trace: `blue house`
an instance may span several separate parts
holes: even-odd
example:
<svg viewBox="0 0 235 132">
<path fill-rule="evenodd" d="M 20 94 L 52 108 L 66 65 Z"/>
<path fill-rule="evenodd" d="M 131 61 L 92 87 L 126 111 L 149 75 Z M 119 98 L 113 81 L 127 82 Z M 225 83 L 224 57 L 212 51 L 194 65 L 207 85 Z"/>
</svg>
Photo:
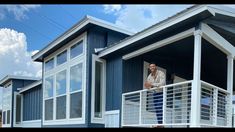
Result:
<svg viewBox="0 0 235 132">
<path fill-rule="evenodd" d="M 2 127 L 41 127 L 41 96 L 41 84 L 39 80 L 38 82 L 38 78 L 19 76 L 8 75 L 1 80 L 0 81 L 0 86 L 3 87 L 2 108 Z"/>
<path fill-rule="evenodd" d="M 180 12 L 140 32 L 133 34 L 118 28 L 113 25 L 98 19 L 90 17 L 86 17 L 77 24 L 32 57 L 33 61 L 43 62 L 43 96 L 42 127 L 48 127 L 54 126 L 61 127 L 150 127 L 153 125 L 161 125 L 167 127 L 232 127 L 232 113 L 233 77 L 235 49 L 235 24 L 235 10 L 228 7 L 205 5 L 195 5 Z M 149 73 L 148 66 L 151 61 L 157 62 L 158 69 L 166 74 L 166 85 L 161 87 L 163 91 L 162 119 L 160 124 L 156 116 L 156 111 L 154 107 L 154 99 L 153 94 L 157 89 L 145 90 L 143 84 Z"/>
<path fill-rule="evenodd" d="M 5 87 L 5 102 L 12 102 L 10 106 L 3 106 L 3 126 L 13 126 L 14 123 L 26 126 L 31 123 L 35 126 L 48 127 L 151 127 L 155 125 L 167 127 L 232 127 L 232 98 L 234 86 L 234 82 L 235 34 L 235 10 L 228 7 L 207 5 L 195 5 L 180 12 L 135 34 L 120 28 L 112 24 L 99 19 L 88 16 L 84 18 L 71 28 L 33 56 L 32 59 L 38 62 L 42 62 L 42 82 L 32 82 L 31 84 L 16 86 L 14 81 L 8 81 L 13 79 L 3 79 L 0 84 Z M 149 73 L 148 67 L 151 61 L 157 62 L 157 69 L 165 73 L 166 77 L 166 85 L 148 90 L 144 88 L 144 83 Z M 26 97 L 23 97 L 22 114 L 18 117 L 13 111 L 14 90 Z M 154 93 L 158 92 L 161 89 L 163 93 L 162 100 L 162 114 L 160 119 L 156 117 L 156 110 Z M 31 97 L 37 97 L 37 103 L 31 103 Z M 31 96 L 34 92 L 38 96 Z M 42 109 L 35 112 L 35 108 Z M 18 122 L 14 122 L 13 117 Z"/>
<path fill-rule="evenodd" d="M 33 61 L 43 62 L 43 85 L 42 118 L 42 127 L 104 127 L 105 122 L 106 96 L 105 68 L 106 64 L 105 60 L 98 58 L 96 53 L 106 47 L 110 46 L 114 43 L 134 34 L 130 32 L 119 28 L 112 24 L 90 16 L 87 16 L 75 25 L 32 57 Z M 91 80 L 96 80 L 95 82 Z"/>
</svg>

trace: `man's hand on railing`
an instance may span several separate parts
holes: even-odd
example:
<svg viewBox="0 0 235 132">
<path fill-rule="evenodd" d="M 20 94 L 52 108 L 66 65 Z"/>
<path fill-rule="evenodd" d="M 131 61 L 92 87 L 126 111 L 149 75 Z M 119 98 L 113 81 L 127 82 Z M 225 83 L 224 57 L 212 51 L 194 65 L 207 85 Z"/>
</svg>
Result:
<svg viewBox="0 0 235 132">
<path fill-rule="evenodd" d="M 146 89 L 150 89 L 152 86 L 152 84 L 147 81 L 145 81 L 144 85 Z"/>
</svg>

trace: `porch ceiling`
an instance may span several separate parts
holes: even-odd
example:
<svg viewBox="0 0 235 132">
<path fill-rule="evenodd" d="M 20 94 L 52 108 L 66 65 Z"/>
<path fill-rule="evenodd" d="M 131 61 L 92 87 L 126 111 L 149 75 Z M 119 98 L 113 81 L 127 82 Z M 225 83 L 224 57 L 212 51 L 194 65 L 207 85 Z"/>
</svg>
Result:
<svg viewBox="0 0 235 132">
<path fill-rule="evenodd" d="M 153 61 L 157 63 L 160 62 L 161 67 L 167 66 L 163 63 L 167 63 L 172 68 L 170 72 L 174 73 L 174 71 L 179 71 L 182 73 L 177 73 L 182 75 L 180 76 L 188 80 L 192 79 L 193 67 L 193 63 L 194 47 L 193 42 L 194 44 L 194 40 L 193 36 L 192 36 L 176 42 L 149 52 L 142 55 L 143 60 L 149 61 L 149 62 Z M 218 49 L 208 42 L 206 40 L 202 39 L 202 49 L 201 70 L 201 79 L 207 82 L 215 85 L 224 89 L 226 89 L 227 83 L 227 56 Z M 176 69 L 181 69 L 179 70 L 174 70 Z"/>
</svg>

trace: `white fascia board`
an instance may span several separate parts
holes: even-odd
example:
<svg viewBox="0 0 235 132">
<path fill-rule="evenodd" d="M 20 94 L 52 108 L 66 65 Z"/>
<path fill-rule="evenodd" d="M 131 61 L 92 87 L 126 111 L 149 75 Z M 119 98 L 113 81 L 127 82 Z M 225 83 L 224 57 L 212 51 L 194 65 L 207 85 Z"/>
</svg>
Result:
<svg viewBox="0 0 235 132">
<path fill-rule="evenodd" d="M 213 10 L 214 13 L 217 14 L 215 13 L 219 14 L 226 15 L 226 16 L 235 17 L 235 9 L 229 7 L 223 6 L 210 6 L 209 4 L 208 9 L 209 10 Z"/>
<path fill-rule="evenodd" d="M 58 44 L 60 43 L 67 38 L 78 31 L 82 28 L 89 24 L 89 23 L 109 29 L 115 31 L 125 34 L 129 35 L 133 35 L 134 33 L 118 27 L 115 25 L 111 23 L 104 21 L 100 19 L 89 16 L 86 16 L 84 19 L 72 28 L 70 29 L 61 36 L 54 41 L 45 48 L 40 51 L 33 56 L 32 57 L 33 61 L 34 61 L 40 57 L 45 53 L 47 52 Z"/>
<path fill-rule="evenodd" d="M 193 34 L 195 30 L 195 28 L 191 28 L 191 29 L 185 31 L 177 34 L 168 38 L 165 39 L 152 44 L 140 49 L 128 54 L 123 56 L 122 59 L 127 60 L 140 55 L 151 51 L 164 46 L 172 43 L 183 39 L 193 35 Z"/>
<path fill-rule="evenodd" d="M 0 85 L 1 85 L 7 81 L 13 79 L 27 80 L 39 80 L 40 78 L 31 77 L 23 76 L 9 75 L 5 76 L 1 81 L 0 79 Z"/>
</svg>

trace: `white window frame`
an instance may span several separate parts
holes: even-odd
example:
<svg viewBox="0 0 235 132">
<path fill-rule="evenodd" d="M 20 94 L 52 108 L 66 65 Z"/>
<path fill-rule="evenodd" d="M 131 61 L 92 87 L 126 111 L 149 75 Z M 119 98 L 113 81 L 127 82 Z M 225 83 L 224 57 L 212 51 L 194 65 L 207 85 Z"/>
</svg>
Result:
<svg viewBox="0 0 235 132">
<path fill-rule="evenodd" d="M 62 47 L 55 52 L 45 58 L 43 63 L 45 66 L 45 61 L 46 62 L 51 59 L 54 58 L 54 68 L 46 72 L 45 71 L 45 67 L 43 69 L 43 104 L 42 121 L 43 125 L 56 125 L 77 124 L 85 124 L 85 118 L 86 90 L 86 85 L 87 87 L 86 80 L 86 76 L 87 46 L 87 32 L 85 32 L 79 36 Z M 78 91 L 75 91 L 70 93 L 70 68 L 75 65 L 79 64 L 82 63 L 82 79 L 83 77 L 82 84 L 82 88 L 80 91 L 82 91 L 82 117 L 80 118 L 70 118 L 70 94 Z M 56 119 L 56 96 L 57 98 L 56 91 L 56 74 L 61 71 L 64 71 L 62 70 L 66 70 L 66 98 L 66 118 L 64 119 Z M 53 81 L 54 85 L 53 86 L 53 97 L 48 98 L 44 98 L 45 83 L 45 78 L 50 77 L 48 76 L 53 76 Z M 51 120 L 45 120 L 45 100 L 49 100 L 47 99 L 53 99 L 53 119 Z M 71 59 L 70 58 L 70 50 L 72 46 L 76 44 L 81 41 L 83 41 L 83 53 Z M 57 66 L 57 59 L 57 55 L 65 51 L 66 49 L 67 51 L 67 61 L 64 63 Z"/>
<path fill-rule="evenodd" d="M 3 124 L 3 122 L 2 123 L 2 127 L 11 127 L 12 121 L 11 117 L 12 119 L 12 81 L 8 82 L 8 83 L 4 85 L 4 89 L 7 85 L 8 89 L 10 85 L 11 91 L 10 104 L 10 109 L 4 110 L 6 109 L 2 108 L 2 114 L 5 110 L 5 124 Z M 7 111 L 10 110 L 10 124 L 6 124 L 7 122 Z M 3 116 L 2 117 L 2 121 L 3 121 Z"/>
<path fill-rule="evenodd" d="M 14 127 L 18 127 L 21 126 L 23 116 L 22 115 L 22 109 L 23 111 L 22 106 L 23 108 L 22 104 L 22 100 L 23 96 L 17 92 L 14 92 L 14 106 L 13 113 L 14 111 L 14 115 L 13 119 L 14 117 L 13 121 L 14 119 L 13 125 Z M 21 109 L 20 107 L 21 111 L 21 115 L 20 113 L 21 119 L 21 121 L 17 123 L 16 120 L 16 105 L 17 99 L 17 95 L 21 96 L 21 103 L 20 101 L 21 105 Z"/>
<path fill-rule="evenodd" d="M 105 122 L 104 117 L 105 119 L 105 112 L 106 96 L 106 62 L 105 60 L 100 58 L 96 55 L 92 54 L 92 86 L 91 103 L 91 123 L 99 123 L 104 124 Z M 103 74 L 102 85 L 102 89 L 101 94 L 102 94 L 101 98 L 102 102 L 102 117 L 100 118 L 95 117 L 95 63 L 96 61 L 101 62 L 103 64 L 102 71 L 103 69 L 102 73 Z"/>
</svg>

